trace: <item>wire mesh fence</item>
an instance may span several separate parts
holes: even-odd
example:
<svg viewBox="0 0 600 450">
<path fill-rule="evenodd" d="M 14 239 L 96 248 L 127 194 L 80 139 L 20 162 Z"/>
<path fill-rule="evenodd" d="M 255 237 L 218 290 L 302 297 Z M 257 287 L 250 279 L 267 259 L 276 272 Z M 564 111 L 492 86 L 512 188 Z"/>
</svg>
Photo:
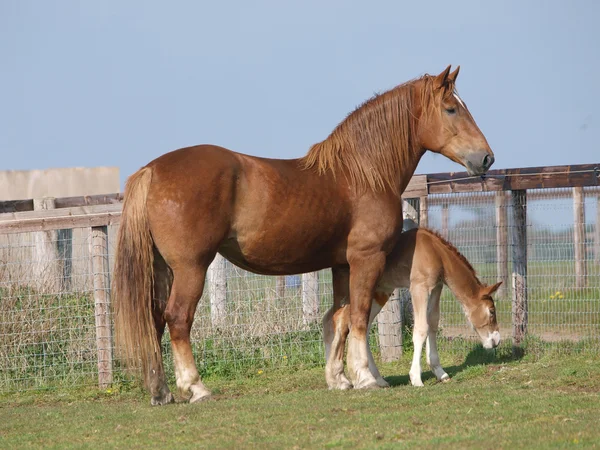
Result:
<svg viewBox="0 0 600 450">
<path fill-rule="evenodd" d="M 105 370 L 115 381 L 124 376 L 112 358 L 110 330 L 109 290 L 108 276 L 112 269 L 116 227 L 108 227 L 108 235 L 94 234 L 92 228 L 0 235 L 0 393 L 57 386 L 97 385 Z M 231 376 L 250 373 L 272 367 L 293 367 L 324 365 L 321 318 L 332 303 L 331 271 L 324 270 L 317 273 L 279 277 L 267 277 L 246 272 L 222 259 L 212 264 L 205 291 L 198 304 L 192 335 L 195 357 L 202 376 L 213 375 Z M 585 188 L 578 194 L 570 189 L 527 190 L 526 241 L 527 265 L 526 282 L 527 334 L 548 346 L 559 346 L 563 340 L 577 341 L 579 346 L 597 351 L 600 343 L 600 247 L 598 190 Z M 502 280 L 504 288 L 495 295 L 502 339 L 511 339 L 515 322 L 512 281 L 516 223 L 510 192 L 480 192 L 464 194 L 436 194 L 427 196 L 427 225 L 438 231 L 457 247 L 473 265 L 482 281 L 489 284 Z M 390 347 L 409 347 L 411 342 L 402 339 L 402 327 L 410 323 L 409 299 L 403 290 L 373 325 L 370 344 L 375 354 L 389 360 L 402 354 Z M 459 304 L 445 286 L 442 297 L 439 344 L 441 351 L 464 355 L 476 345 L 476 333 L 471 329 Z M 167 369 L 172 370 L 168 332 L 163 343 Z"/>
<path fill-rule="evenodd" d="M 527 190 L 526 248 L 527 260 L 527 333 L 551 345 L 565 340 L 574 341 L 591 348 L 597 348 L 600 338 L 600 253 L 598 249 L 598 190 L 583 188 L 582 204 L 578 205 L 573 197 L 573 188 Z M 498 317 L 503 337 L 511 337 L 514 321 L 512 306 L 514 294 L 512 279 L 513 269 L 513 256 L 516 244 L 514 240 L 514 212 L 509 192 L 438 195 L 429 195 L 428 225 L 439 231 L 463 253 L 475 268 L 482 282 L 490 284 L 503 280 L 503 287 L 495 296 Z M 445 286 L 442 296 L 442 335 L 448 339 L 473 335 L 458 304 Z M 584 250 L 576 256 L 577 246 Z M 578 210 L 584 210 L 584 216 L 578 215 Z"/>
</svg>

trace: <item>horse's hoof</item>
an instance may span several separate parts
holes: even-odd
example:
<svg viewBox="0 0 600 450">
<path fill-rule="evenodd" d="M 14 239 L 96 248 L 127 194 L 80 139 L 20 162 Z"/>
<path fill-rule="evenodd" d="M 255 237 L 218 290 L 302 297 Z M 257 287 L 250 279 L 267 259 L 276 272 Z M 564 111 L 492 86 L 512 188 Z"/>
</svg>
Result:
<svg viewBox="0 0 600 450">
<path fill-rule="evenodd" d="M 151 399 L 151 405 L 154 406 L 160 406 L 175 402 L 174 401 L 174 398 L 171 392 L 167 392 L 165 395 L 153 397 Z"/>
<path fill-rule="evenodd" d="M 441 377 L 440 382 L 445 383 L 449 382 L 450 381 L 451 381 L 450 377 L 446 374 L 445 374 Z"/>
<path fill-rule="evenodd" d="M 348 390 L 353 388 L 352 384 L 347 380 L 342 380 L 335 382 L 328 384 L 329 390 Z"/>
<path fill-rule="evenodd" d="M 364 382 L 353 385 L 355 389 L 378 389 L 383 387 L 384 386 L 380 386 L 376 380 L 369 380 Z"/>
<path fill-rule="evenodd" d="M 389 388 L 390 386 L 388 382 L 384 379 L 381 377 L 380 377 L 376 379 L 378 386 L 382 388 Z"/>
<path fill-rule="evenodd" d="M 189 403 L 195 403 L 208 400 L 212 398 L 212 393 L 208 390 L 202 388 L 198 386 L 192 386 L 191 391 L 192 389 L 192 395 L 189 401 Z"/>
</svg>

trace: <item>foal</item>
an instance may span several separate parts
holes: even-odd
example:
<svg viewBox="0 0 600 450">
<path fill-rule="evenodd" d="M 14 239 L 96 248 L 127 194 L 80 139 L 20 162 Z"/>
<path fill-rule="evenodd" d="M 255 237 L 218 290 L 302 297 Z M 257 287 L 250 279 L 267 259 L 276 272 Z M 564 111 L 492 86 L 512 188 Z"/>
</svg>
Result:
<svg viewBox="0 0 600 450">
<path fill-rule="evenodd" d="M 385 270 L 375 290 L 375 297 L 372 301 L 369 323 L 369 329 L 373 320 L 385 304 L 395 288 L 409 288 L 414 312 L 414 327 L 413 332 L 414 354 L 409 374 L 412 385 L 422 386 L 420 362 L 423 344 L 426 340 L 426 349 L 427 361 L 436 377 L 440 381 L 446 381 L 450 378 L 441 366 L 436 344 L 436 338 L 440 315 L 439 303 L 443 285 L 447 285 L 462 305 L 465 314 L 479 335 L 485 348 L 494 348 L 499 344 L 500 338 L 492 294 L 500 287 L 501 282 L 488 286 L 481 283 L 477 277 L 473 268 L 466 258 L 451 244 L 435 232 L 424 228 L 417 228 L 402 233 L 394 249 L 387 258 Z M 334 313 L 334 308 L 330 309 L 323 318 L 326 358 L 329 367 L 337 367 L 343 364 L 343 355 L 346 338 L 350 327 L 350 309 L 346 304 Z M 379 373 L 369 348 L 368 358 L 369 368 L 381 388 L 389 386 Z M 329 386 L 334 382 L 326 373 Z M 347 389 L 353 387 L 349 382 L 342 387 Z M 356 375 L 349 371 L 350 378 L 354 380 Z"/>
</svg>

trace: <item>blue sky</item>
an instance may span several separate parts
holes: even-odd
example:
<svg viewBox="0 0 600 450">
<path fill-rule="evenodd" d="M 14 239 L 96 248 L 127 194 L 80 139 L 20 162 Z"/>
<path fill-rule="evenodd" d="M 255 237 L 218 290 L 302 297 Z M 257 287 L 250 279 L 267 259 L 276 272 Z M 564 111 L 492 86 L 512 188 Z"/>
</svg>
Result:
<svg viewBox="0 0 600 450">
<path fill-rule="evenodd" d="M 600 2 L 590 1 L 362 1 L 243 2 L 211 1 L 58 1 L 0 0 L 0 170 L 85 166 L 119 166 L 122 180 L 160 154 L 185 146 L 206 143 L 221 145 L 248 154 L 287 159 L 304 155 L 310 145 L 325 138 L 341 119 L 369 96 L 424 73 L 438 73 L 449 64 L 461 64 L 458 88 L 496 154 L 495 168 L 503 168 L 600 162 L 600 115 L 597 110 L 600 98 Z M 428 155 L 421 162 L 416 173 L 463 170 L 441 156 Z"/>
</svg>

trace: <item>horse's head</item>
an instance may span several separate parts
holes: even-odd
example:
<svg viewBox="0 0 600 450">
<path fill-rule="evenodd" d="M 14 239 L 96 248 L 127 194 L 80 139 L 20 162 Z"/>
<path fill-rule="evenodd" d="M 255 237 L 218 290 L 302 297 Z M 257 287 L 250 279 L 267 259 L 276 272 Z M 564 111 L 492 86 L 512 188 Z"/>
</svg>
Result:
<svg viewBox="0 0 600 450">
<path fill-rule="evenodd" d="M 441 74 L 431 77 L 431 81 L 427 91 L 422 93 L 421 97 L 424 102 L 418 128 L 418 139 L 422 148 L 441 154 L 465 167 L 469 175 L 481 175 L 487 172 L 494 161 L 494 155 L 485 137 L 477 125 L 462 99 L 456 93 L 455 84 L 460 67 L 451 73 L 449 65 Z"/>
<path fill-rule="evenodd" d="M 494 302 L 492 295 L 503 282 L 499 282 L 491 286 L 481 285 L 476 304 L 469 309 L 468 318 L 480 337 L 484 348 L 489 349 L 497 347 L 500 341 L 499 327 L 497 321 Z"/>
</svg>

